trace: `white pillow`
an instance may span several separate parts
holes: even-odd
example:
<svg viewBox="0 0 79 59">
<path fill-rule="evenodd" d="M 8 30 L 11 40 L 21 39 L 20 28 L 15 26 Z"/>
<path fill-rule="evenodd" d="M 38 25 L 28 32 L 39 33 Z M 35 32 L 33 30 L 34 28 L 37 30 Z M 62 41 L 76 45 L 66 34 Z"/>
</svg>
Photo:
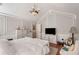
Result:
<svg viewBox="0 0 79 59">
<path fill-rule="evenodd" d="M 16 52 L 14 48 L 11 44 L 11 43 L 6 40 L 0 40 L 0 55 L 12 55 L 16 54 Z"/>
<path fill-rule="evenodd" d="M 63 42 L 62 39 L 66 40 L 67 39 L 72 36 L 70 35 L 72 34 L 58 34 L 57 39 L 58 41 Z"/>
</svg>

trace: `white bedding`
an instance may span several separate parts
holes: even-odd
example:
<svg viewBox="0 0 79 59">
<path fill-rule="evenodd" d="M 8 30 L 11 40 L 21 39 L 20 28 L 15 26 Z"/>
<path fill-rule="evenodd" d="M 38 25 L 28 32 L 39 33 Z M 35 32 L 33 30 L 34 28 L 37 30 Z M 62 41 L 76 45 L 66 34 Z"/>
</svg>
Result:
<svg viewBox="0 0 79 59">
<path fill-rule="evenodd" d="M 15 49 L 12 45 L 13 44 L 11 44 L 6 40 L 0 40 L 0 55 L 15 55 L 16 54 L 16 50 Z"/>
<path fill-rule="evenodd" d="M 0 44 L 0 54 L 5 55 L 3 54 L 14 55 L 12 54 L 16 55 L 14 54 L 19 55 L 44 55 L 49 53 L 49 46 L 47 45 L 49 45 L 48 41 L 37 39 L 33 38 L 35 39 L 27 37 L 25 38 L 19 39 L 11 41 L 0 40 L 0 42 L 3 42 L 1 43 Z"/>
<path fill-rule="evenodd" d="M 27 38 L 24 38 L 12 41 L 11 42 L 16 49 L 17 50 L 17 54 L 20 55 L 20 54 L 25 55 L 33 55 L 46 54 L 49 52 L 49 46 L 47 45 L 49 45 L 48 41 L 42 40 L 39 39 L 26 37 Z"/>
</svg>

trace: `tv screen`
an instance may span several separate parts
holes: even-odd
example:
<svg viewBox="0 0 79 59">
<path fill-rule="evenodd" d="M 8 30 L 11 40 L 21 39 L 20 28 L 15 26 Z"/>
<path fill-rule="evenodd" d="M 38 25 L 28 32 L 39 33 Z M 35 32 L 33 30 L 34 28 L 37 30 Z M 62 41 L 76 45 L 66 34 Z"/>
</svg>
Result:
<svg viewBox="0 0 79 59">
<path fill-rule="evenodd" d="M 51 34 L 55 35 L 56 33 L 56 28 L 45 28 L 45 34 Z"/>
</svg>

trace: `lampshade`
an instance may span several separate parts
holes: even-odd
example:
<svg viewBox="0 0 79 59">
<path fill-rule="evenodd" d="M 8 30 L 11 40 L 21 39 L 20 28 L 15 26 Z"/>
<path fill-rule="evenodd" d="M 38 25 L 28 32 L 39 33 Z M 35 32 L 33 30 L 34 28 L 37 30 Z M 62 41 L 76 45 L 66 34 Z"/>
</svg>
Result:
<svg viewBox="0 0 79 59">
<path fill-rule="evenodd" d="M 75 26 L 72 26 L 70 29 L 70 33 L 78 33 L 78 32 Z"/>
</svg>

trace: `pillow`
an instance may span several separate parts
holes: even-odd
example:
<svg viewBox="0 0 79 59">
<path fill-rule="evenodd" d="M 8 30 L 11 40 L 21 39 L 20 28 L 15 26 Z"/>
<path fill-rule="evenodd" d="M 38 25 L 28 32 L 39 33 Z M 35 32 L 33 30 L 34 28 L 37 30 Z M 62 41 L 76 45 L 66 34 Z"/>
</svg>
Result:
<svg viewBox="0 0 79 59">
<path fill-rule="evenodd" d="M 69 38 L 64 40 L 64 43 L 69 46 L 71 46 L 73 44 L 72 39 L 70 36 Z"/>
<path fill-rule="evenodd" d="M 12 55 L 16 54 L 16 52 L 14 48 L 11 44 L 11 43 L 6 40 L 0 40 L 0 55 Z"/>
<path fill-rule="evenodd" d="M 66 40 L 67 39 L 72 36 L 70 35 L 72 34 L 58 34 L 57 39 L 58 41 L 63 42 L 62 39 Z"/>
</svg>

